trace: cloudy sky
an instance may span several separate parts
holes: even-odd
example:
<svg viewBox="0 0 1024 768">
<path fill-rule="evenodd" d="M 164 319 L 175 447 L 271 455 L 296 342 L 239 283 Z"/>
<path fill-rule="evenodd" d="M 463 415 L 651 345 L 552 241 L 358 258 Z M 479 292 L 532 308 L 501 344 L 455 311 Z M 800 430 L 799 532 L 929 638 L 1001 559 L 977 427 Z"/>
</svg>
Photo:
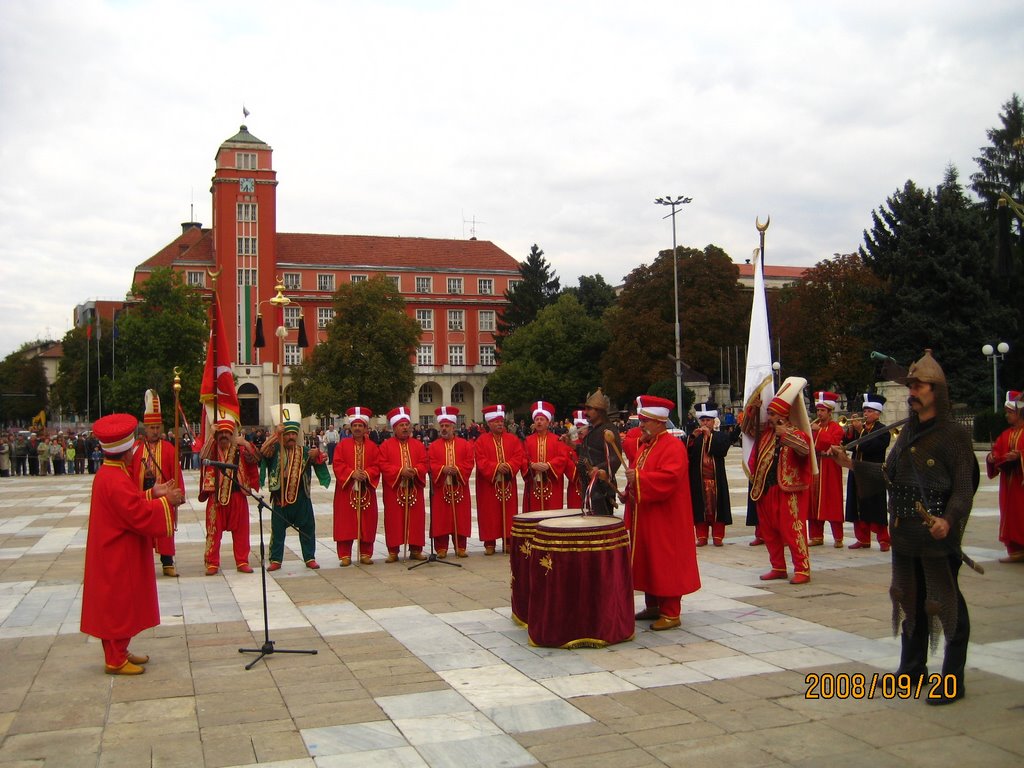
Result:
<svg viewBox="0 0 1024 768">
<path fill-rule="evenodd" d="M 1004 102 L 1024 88 L 1024 12 L 1019 1 L 701 3 L 550 0 L 505 3 L 429 0 L 245 0 L 1 0 L 0 22 L 0 356 L 33 339 L 63 336 L 75 305 L 91 298 L 123 298 L 135 267 L 176 236 L 195 203 L 195 219 L 210 225 L 210 183 L 217 146 L 236 132 L 246 104 L 250 131 L 273 147 L 278 180 L 278 231 L 463 238 L 474 232 L 522 260 L 537 242 L 566 285 L 582 274 L 600 273 L 612 284 L 671 244 L 671 227 L 654 197 L 686 194 L 694 199 L 679 217 L 679 243 L 699 247 L 715 242 L 741 263 L 758 243 L 754 218 L 771 216 L 766 249 L 769 262 L 805 266 L 859 246 L 872 211 L 909 178 L 930 188 L 952 162 L 966 181 Z"/>
</svg>

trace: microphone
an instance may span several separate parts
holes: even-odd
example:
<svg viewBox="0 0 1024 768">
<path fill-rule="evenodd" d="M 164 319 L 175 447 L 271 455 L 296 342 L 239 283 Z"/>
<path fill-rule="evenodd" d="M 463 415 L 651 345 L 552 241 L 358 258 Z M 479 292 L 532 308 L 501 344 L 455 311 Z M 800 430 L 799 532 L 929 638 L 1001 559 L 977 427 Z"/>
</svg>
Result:
<svg viewBox="0 0 1024 768">
<path fill-rule="evenodd" d="M 202 462 L 203 466 L 213 467 L 223 469 L 238 470 L 238 465 L 229 463 L 216 461 L 208 459 L 203 459 Z"/>
</svg>

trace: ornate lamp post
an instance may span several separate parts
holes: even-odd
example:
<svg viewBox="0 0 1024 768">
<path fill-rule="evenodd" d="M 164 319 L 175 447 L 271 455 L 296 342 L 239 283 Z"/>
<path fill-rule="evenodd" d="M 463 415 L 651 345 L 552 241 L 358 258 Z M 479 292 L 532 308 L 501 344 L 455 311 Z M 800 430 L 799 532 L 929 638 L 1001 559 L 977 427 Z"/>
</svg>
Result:
<svg viewBox="0 0 1024 768">
<path fill-rule="evenodd" d="M 672 218 L 672 244 L 673 266 L 675 342 L 674 352 L 675 364 L 677 417 L 682 421 L 683 417 L 682 400 L 682 368 L 680 339 L 679 301 L 678 286 L 678 259 L 676 239 L 676 219 L 677 209 L 684 205 L 692 202 L 692 198 L 681 196 L 675 197 L 668 196 L 657 198 L 654 203 L 671 207 L 671 213 L 662 218 Z"/>
<path fill-rule="evenodd" d="M 999 413 L 998 380 L 998 362 L 1003 359 L 1008 352 L 1010 347 L 1006 342 L 998 342 L 995 348 L 990 344 L 983 345 L 982 352 L 984 356 L 992 361 L 993 369 L 993 406 L 994 412 Z"/>
</svg>

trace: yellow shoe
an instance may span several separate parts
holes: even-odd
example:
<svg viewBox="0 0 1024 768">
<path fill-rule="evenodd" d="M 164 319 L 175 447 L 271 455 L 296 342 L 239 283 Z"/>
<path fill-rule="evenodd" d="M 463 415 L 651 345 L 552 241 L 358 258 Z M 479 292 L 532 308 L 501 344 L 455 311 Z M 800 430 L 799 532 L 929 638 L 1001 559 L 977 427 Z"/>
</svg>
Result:
<svg viewBox="0 0 1024 768">
<path fill-rule="evenodd" d="M 822 546 L 824 542 L 824 538 L 811 538 L 808 542 L 808 546 Z"/>
<path fill-rule="evenodd" d="M 113 667 L 109 665 L 105 665 L 105 672 L 109 675 L 142 675 L 146 670 L 141 666 L 135 664 L 130 661 L 126 660 L 120 667 Z"/>
<path fill-rule="evenodd" d="M 367 555 L 362 555 L 360 558 L 360 563 L 364 565 L 372 565 L 374 562 L 371 556 Z"/>
<path fill-rule="evenodd" d="M 411 559 L 420 561 L 427 560 L 427 555 L 421 551 L 417 551 L 419 552 L 414 552 L 409 555 L 410 560 Z"/>
<path fill-rule="evenodd" d="M 495 546 L 485 546 L 485 555 L 490 556 L 494 555 L 496 550 L 495 551 Z"/>
<path fill-rule="evenodd" d="M 439 549 L 436 553 L 438 559 L 446 559 L 447 555 L 447 549 Z"/>
<path fill-rule="evenodd" d="M 844 543 L 842 539 L 841 539 L 834 541 L 834 548 L 838 549 L 842 549 L 844 547 Z"/>
<path fill-rule="evenodd" d="M 130 653 L 127 656 L 127 661 L 132 664 L 139 665 L 145 665 L 151 658 L 147 655 L 137 655 Z"/>
<path fill-rule="evenodd" d="M 350 566 L 352 561 L 351 557 L 345 556 L 340 559 L 340 567 L 346 567 Z"/>
<path fill-rule="evenodd" d="M 649 627 L 654 631 L 661 631 L 678 627 L 682 624 L 680 618 L 671 618 L 661 617 Z"/>
<path fill-rule="evenodd" d="M 389 552 L 386 559 L 385 563 L 390 563 L 397 562 L 398 558 L 397 553 L 393 553 Z"/>
<path fill-rule="evenodd" d="M 168 565 L 162 567 L 162 571 L 164 576 L 171 577 L 178 577 L 178 574 L 174 565 Z"/>
<path fill-rule="evenodd" d="M 458 549 L 457 552 L 457 556 L 460 558 L 464 558 L 468 557 L 468 553 L 466 549 Z"/>
</svg>

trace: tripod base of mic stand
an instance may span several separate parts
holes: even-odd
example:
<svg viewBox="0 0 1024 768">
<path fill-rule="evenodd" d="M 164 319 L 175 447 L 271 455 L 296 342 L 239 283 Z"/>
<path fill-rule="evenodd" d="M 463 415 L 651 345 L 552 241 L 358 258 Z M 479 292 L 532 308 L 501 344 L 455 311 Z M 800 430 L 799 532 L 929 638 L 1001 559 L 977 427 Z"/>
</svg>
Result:
<svg viewBox="0 0 1024 768">
<path fill-rule="evenodd" d="M 239 648 L 239 653 L 256 653 L 260 655 L 244 668 L 248 670 L 265 657 L 277 653 L 283 653 L 315 655 L 319 652 L 316 650 L 294 650 L 276 649 L 274 641 L 268 639 L 264 643 L 262 647 L 258 649 Z"/>
<path fill-rule="evenodd" d="M 436 553 L 431 552 L 425 560 L 408 567 L 408 570 L 412 570 L 421 566 L 431 563 L 438 563 L 459 568 L 463 567 L 462 564 L 447 561 L 438 557 Z"/>
</svg>

